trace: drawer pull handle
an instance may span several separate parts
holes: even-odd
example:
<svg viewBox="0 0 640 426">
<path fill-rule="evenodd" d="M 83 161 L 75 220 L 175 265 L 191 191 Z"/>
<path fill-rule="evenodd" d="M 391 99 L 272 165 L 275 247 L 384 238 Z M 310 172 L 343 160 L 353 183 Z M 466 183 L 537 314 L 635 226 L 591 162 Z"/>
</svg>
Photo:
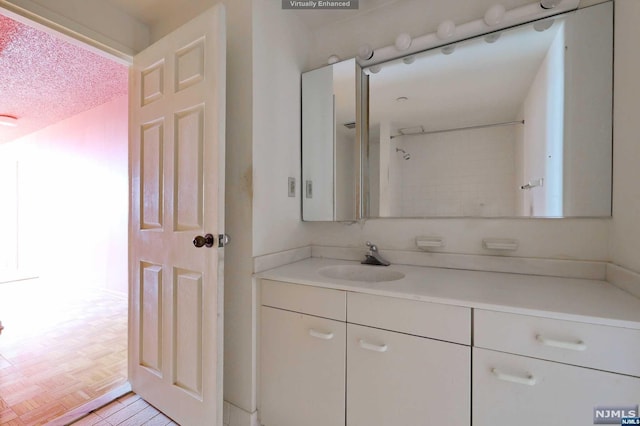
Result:
<svg viewBox="0 0 640 426">
<path fill-rule="evenodd" d="M 313 329 L 309 329 L 309 335 L 312 337 L 324 340 L 330 340 L 334 337 L 334 333 L 332 332 L 325 333 L 317 331 Z"/>
<path fill-rule="evenodd" d="M 385 352 L 388 350 L 388 346 L 385 344 L 381 345 L 377 345 L 364 341 L 366 340 L 360 339 L 358 343 L 361 348 L 367 350 L 378 352 L 383 353 L 381 352 Z"/>
<path fill-rule="evenodd" d="M 536 338 L 542 345 L 553 347 L 572 350 L 577 351 L 583 351 L 587 349 L 586 344 L 580 340 L 576 342 L 569 342 L 556 340 L 548 339 L 541 335 L 537 335 Z"/>
<path fill-rule="evenodd" d="M 495 368 L 491 368 L 491 373 L 495 375 L 499 380 L 520 384 L 531 386 L 535 385 L 537 381 L 535 377 L 529 374 L 525 377 L 523 377 L 506 374 L 502 372 Z"/>
</svg>

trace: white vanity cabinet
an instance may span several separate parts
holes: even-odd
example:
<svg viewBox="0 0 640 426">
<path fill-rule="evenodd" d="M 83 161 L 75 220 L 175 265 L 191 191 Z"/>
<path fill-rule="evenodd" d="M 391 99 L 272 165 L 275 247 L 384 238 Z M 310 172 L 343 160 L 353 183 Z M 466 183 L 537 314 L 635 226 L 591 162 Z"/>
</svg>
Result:
<svg viewBox="0 0 640 426">
<path fill-rule="evenodd" d="M 260 346 L 260 421 L 265 426 L 344 426 L 345 398 L 345 355 L 346 333 L 344 292 L 263 280 L 262 291 Z M 299 311 L 311 311 L 313 315 L 304 314 Z"/>
<path fill-rule="evenodd" d="M 261 422 L 266 426 L 297 426 L 301 425 L 324 426 L 335 426 L 344 425 L 345 401 L 344 397 L 345 387 L 345 341 L 346 323 L 263 306 L 261 314 L 262 327 L 261 348 L 262 373 L 261 378 Z"/>
<path fill-rule="evenodd" d="M 468 426 L 470 414 L 470 347 L 368 327 L 347 324 L 347 426 L 423 425 L 435 425 Z"/>
<path fill-rule="evenodd" d="M 359 426 L 418 425 L 445 424 L 455 426 L 468 426 L 470 417 L 471 362 L 470 349 L 471 310 L 466 308 L 312 287 L 262 279 L 260 342 L 260 421 L 264 426 L 337 425 Z"/>
<path fill-rule="evenodd" d="M 579 426 L 593 424 L 594 407 L 635 407 L 640 401 L 640 378 L 636 377 L 640 367 L 640 331 L 630 329 L 505 313 L 476 310 L 474 316 L 473 383 L 473 426 L 504 426 L 516 424 L 526 426 L 552 425 Z"/>
<path fill-rule="evenodd" d="M 434 302 L 355 291 L 288 283 L 262 279 L 260 349 L 260 420 L 264 426 L 377 426 L 400 425 L 501 426 L 519 425 L 526 426 L 581 426 L 593 424 L 595 408 L 634 407 L 640 403 L 640 331 L 632 321 L 629 328 L 619 322 L 601 320 L 602 316 L 581 316 L 572 322 L 570 314 L 550 313 L 539 308 L 528 315 L 484 308 Z"/>
<path fill-rule="evenodd" d="M 469 426 L 470 410 L 470 385 L 471 371 L 470 336 L 470 309 L 458 307 L 355 293 L 347 293 L 347 426 L 425 425 L 443 424 L 454 426 Z M 441 340 L 426 337 L 436 337 Z"/>
<path fill-rule="evenodd" d="M 582 426 L 594 424 L 595 408 L 636 407 L 640 402 L 640 300 L 602 281 L 395 265 L 387 271 L 404 274 L 404 278 L 387 282 L 343 280 L 322 275 L 326 268 L 357 266 L 353 262 L 311 258 L 271 270 L 261 275 L 261 335 L 259 417 L 265 426 L 313 425 L 372 426 L 446 425 L 459 426 Z"/>
</svg>

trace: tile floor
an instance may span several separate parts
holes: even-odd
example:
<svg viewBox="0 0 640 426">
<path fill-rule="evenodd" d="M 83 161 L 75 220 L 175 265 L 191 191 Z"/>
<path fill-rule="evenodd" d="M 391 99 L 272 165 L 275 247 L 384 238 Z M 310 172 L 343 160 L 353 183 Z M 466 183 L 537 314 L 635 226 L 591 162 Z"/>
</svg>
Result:
<svg viewBox="0 0 640 426">
<path fill-rule="evenodd" d="M 100 291 L 81 289 L 64 289 L 39 280 L 29 280 L 15 283 L 0 283 L 0 318 L 5 328 L 0 337 L 0 425 L 7 426 L 42 425 L 85 403 L 125 384 L 127 379 L 127 298 Z"/>
<path fill-rule="evenodd" d="M 143 425 L 148 426 L 177 426 L 177 424 L 149 404 L 134 393 L 130 393 L 99 409 L 92 412 L 85 417 L 72 424 L 72 426 L 139 426 Z"/>
</svg>

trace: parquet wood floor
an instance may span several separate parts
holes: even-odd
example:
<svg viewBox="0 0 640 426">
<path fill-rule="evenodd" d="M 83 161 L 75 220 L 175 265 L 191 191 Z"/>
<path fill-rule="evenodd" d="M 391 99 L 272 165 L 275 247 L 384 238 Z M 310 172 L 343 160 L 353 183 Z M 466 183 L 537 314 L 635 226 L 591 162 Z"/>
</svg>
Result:
<svg viewBox="0 0 640 426">
<path fill-rule="evenodd" d="M 127 377 L 127 298 L 102 291 L 90 290 L 64 289 L 36 279 L 14 283 L 0 284 L 0 319 L 5 327 L 0 338 L 0 425 L 12 426 L 41 425 L 126 383 Z"/>
<path fill-rule="evenodd" d="M 72 424 L 72 426 L 139 426 L 143 425 L 148 426 L 178 426 L 176 423 L 143 400 L 137 394 L 130 393 L 99 409 L 92 412 L 82 419 Z"/>
</svg>

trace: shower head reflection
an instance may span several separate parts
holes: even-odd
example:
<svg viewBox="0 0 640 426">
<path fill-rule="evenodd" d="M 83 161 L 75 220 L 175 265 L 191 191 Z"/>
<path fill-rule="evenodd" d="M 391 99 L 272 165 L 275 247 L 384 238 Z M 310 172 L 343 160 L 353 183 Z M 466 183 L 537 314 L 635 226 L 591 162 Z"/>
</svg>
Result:
<svg viewBox="0 0 640 426">
<path fill-rule="evenodd" d="M 405 151 L 406 150 L 400 148 L 396 148 L 396 152 L 398 153 L 398 152 L 402 153 L 402 156 L 404 160 L 409 160 L 411 157 L 411 155 Z"/>
</svg>

